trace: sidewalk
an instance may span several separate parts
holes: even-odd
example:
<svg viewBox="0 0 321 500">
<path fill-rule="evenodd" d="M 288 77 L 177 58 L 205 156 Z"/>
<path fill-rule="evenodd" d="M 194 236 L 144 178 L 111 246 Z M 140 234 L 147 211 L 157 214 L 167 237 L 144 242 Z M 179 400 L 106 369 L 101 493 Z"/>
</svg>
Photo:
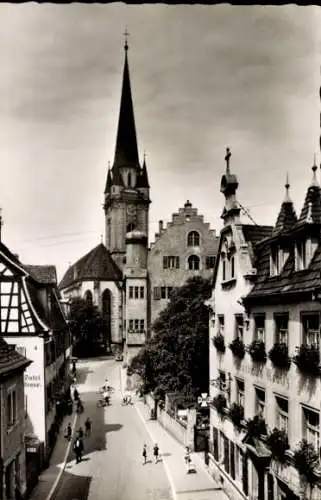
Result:
<svg viewBox="0 0 321 500">
<path fill-rule="evenodd" d="M 225 494 L 221 487 L 215 480 L 211 478 L 207 470 L 201 454 L 195 453 L 191 454 L 192 461 L 196 466 L 196 473 L 187 474 L 184 461 L 185 447 L 178 442 L 156 421 L 150 419 L 150 412 L 149 407 L 142 402 L 138 400 L 135 405 L 137 411 L 145 425 L 153 443 L 157 442 L 160 449 L 160 457 L 163 461 L 165 470 L 172 488 L 174 499 L 181 500 L 224 500 L 228 498 Z"/>
<path fill-rule="evenodd" d="M 64 436 L 64 431 L 70 421 L 71 422 L 73 431 L 74 431 L 77 420 L 77 414 L 65 416 L 61 425 L 57 440 L 50 459 L 49 467 L 43 471 L 39 477 L 37 485 L 31 493 L 29 500 L 50 500 L 63 472 L 69 454 L 71 443 Z"/>
</svg>

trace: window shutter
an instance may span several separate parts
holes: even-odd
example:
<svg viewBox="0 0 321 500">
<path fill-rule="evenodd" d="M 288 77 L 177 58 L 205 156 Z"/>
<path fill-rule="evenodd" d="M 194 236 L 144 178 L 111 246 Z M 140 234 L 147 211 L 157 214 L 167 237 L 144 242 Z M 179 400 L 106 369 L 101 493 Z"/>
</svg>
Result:
<svg viewBox="0 0 321 500">
<path fill-rule="evenodd" d="M 154 287 L 154 300 L 160 300 L 160 287 Z"/>
</svg>

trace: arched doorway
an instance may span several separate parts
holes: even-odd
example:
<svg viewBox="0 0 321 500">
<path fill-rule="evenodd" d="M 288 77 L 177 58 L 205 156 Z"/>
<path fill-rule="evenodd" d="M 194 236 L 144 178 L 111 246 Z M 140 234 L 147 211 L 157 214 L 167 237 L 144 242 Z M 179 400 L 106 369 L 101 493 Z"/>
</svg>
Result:
<svg viewBox="0 0 321 500">
<path fill-rule="evenodd" d="M 103 291 L 102 298 L 102 310 L 103 332 L 103 336 L 107 352 L 108 351 L 110 351 L 111 341 L 111 316 L 112 312 L 111 305 L 111 300 L 112 298 L 110 290 L 107 289 Z"/>
</svg>

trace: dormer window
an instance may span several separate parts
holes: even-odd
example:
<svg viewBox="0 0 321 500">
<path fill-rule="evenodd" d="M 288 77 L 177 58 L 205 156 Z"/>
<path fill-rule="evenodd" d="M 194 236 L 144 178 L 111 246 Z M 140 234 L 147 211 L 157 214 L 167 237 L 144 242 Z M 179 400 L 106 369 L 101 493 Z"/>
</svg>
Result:
<svg viewBox="0 0 321 500">
<path fill-rule="evenodd" d="M 309 237 L 306 239 L 298 240 L 296 244 L 295 251 L 295 262 L 296 266 L 295 267 L 297 271 L 303 270 L 308 268 L 314 256 L 316 250 L 318 246 L 318 239 L 314 237 Z"/>
<path fill-rule="evenodd" d="M 306 241 L 304 240 L 298 240 L 296 244 L 296 270 L 302 270 L 306 269 L 307 265 L 306 246 Z"/>
<path fill-rule="evenodd" d="M 276 276 L 280 274 L 286 262 L 289 255 L 289 249 L 287 248 L 281 248 L 281 247 L 277 245 L 278 246 L 272 246 L 270 256 L 270 275 L 272 276 Z"/>
</svg>

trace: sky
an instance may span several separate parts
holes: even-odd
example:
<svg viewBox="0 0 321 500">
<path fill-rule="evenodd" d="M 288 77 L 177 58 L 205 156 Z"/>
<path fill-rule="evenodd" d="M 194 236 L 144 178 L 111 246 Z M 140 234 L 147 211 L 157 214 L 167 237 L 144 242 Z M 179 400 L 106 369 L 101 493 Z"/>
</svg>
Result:
<svg viewBox="0 0 321 500">
<path fill-rule="evenodd" d="M 321 7 L 278 6 L 184 5 L 69 4 L 64 5 L 30 3 L 21 4 L 0 4 L 0 203 L 3 218 L 2 241 L 26 264 L 56 264 L 59 280 L 68 266 L 100 243 L 104 230 L 103 198 L 108 162 L 113 161 L 119 108 L 124 55 L 124 30 L 129 30 L 129 63 L 140 159 L 145 151 L 151 189 L 150 240 L 154 240 L 160 218 L 166 223 L 188 198 L 218 233 L 222 227 L 221 214 L 225 199 L 220 192 L 220 181 L 225 168 L 225 147 L 232 149 L 231 170 L 239 180 L 238 199 L 257 224 L 274 225 L 284 194 L 285 177 L 288 171 L 291 186 L 290 193 L 298 213 L 312 177 L 313 157 L 320 165 L 320 65 Z"/>
</svg>

